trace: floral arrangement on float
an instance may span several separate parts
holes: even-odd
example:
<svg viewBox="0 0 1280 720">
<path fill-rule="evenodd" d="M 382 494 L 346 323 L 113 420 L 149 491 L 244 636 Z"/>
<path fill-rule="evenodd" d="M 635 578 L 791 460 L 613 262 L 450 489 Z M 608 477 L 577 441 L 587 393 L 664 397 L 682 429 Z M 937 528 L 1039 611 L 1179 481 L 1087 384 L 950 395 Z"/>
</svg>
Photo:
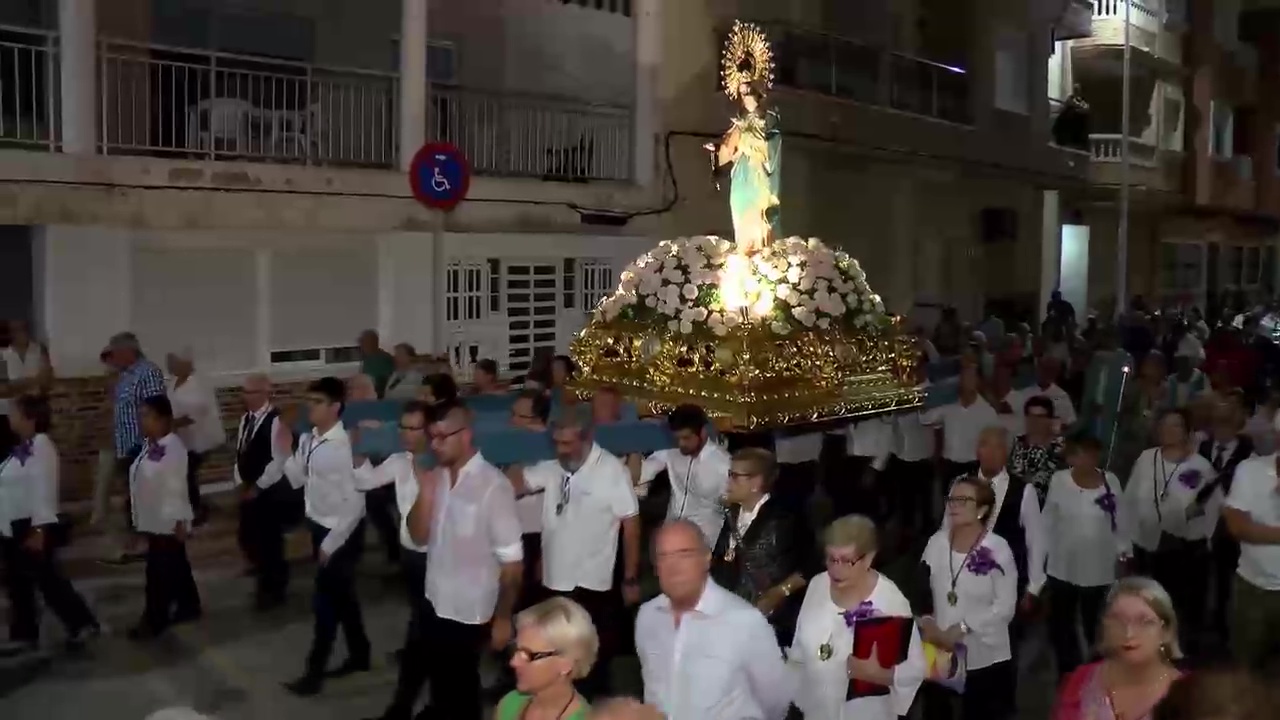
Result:
<svg viewBox="0 0 1280 720">
<path fill-rule="evenodd" d="M 721 72 L 726 94 L 740 109 L 721 141 L 707 145 L 716 182 L 727 174 L 734 239 L 700 235 L 664 241 L 622 271 L 618 289 L 600 302 L 570 350 L 580 370 L 575 387 L 583 396 L 608 385 L 658 414 L 686 401 L 702 404 L 724 429 L 746 430 L 815 423 L 889 411 L 921 404 L 923 395 L 912 379 L 917 350 L 915 340 L 901 331 L 899 319 L 889 315 L 856 259 L 813 238 L 785 237 L 780 231 L 780 175 L 782 144 L 778 113 L 763 103 L 772 80 L 772 55 L 766 35 L 756 26 L 738 22 L 725 46 Z"/>
<path fill-rule="evenodd" d="M 735 252 L 734 242 L 712 236 L 698 236 L 661 242 L 656 249 L 643 255 L 623 271 L 617 292 L 603 300 L 594 312 L 594 320 L 606 323 L 618 320 L 664 326 L 671 332 L 686 335 L 707 332 L 722 338 L 744 323 L 760 323 L 782 337 L 796 331 L 845 327 L 852 329 L 883 329 L 892 322 L 879 295 L 873 293 L 857 260 L 840 251 L 833 251 L 816 239 L 789 238 L 770 244 L 751 256 Z"/>
</svg>

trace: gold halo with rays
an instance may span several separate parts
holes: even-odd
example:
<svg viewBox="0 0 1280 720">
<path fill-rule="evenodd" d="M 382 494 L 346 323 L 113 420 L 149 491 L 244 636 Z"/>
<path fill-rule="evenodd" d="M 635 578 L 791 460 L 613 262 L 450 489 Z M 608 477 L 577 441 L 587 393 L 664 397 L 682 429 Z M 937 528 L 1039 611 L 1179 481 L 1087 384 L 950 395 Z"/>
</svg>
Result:
<svg viewBox="0 0 1280 720">
<path fill-rule="evenodd" d="M 737 101 L 739 97 L 739 89 L 742 84 L 757 85 L 766 90 L 771 89 L 774 77 L 774 63 L 772 49 L 765 32 L 758 26 L 752 23 L 735 21 L 726 41 L 723 53 L 721 74 L 725 93 L 730 100 Z"/>
</svg>

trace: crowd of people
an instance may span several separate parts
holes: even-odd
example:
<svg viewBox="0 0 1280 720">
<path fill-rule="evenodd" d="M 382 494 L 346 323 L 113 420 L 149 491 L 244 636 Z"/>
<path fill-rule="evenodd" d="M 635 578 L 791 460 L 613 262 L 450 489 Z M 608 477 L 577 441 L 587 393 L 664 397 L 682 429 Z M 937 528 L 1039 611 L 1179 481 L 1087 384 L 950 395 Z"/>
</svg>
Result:
<svg viewBox="0 0 1280 720">
<path fill-rule="evenodd" d="M 943 355 L 958 358 L 957 400 L 835 427 L 717 438 L 702 407 L 683 404 L 664 417 L 676 446 L 645 457 L 614 455 L 595 441 L 594 427 L 621 420 L 621 396 L 608 387 L 583 400 L 567 389 L 575 370 L 569 357 L 555 357 L 511 388 L 490 359 L 476 363 L 473 383 L 461 388 L 440 359 L 422 360 L 408 344 L 384 352 L 375 333 L 364 333 L 360 374 L 311 382 L 301 409 L 277 407 L 267 377 L 248 377 L 234 437 L 223 431 L 213 390 L 186 352 L 167 357 L 168 380 L 128 332 L 112 338 L 102 360 L 114 369 L 112 466 L 125 485 L 131 537 L 116 562 L 146 562 L 146 593 L 131 638 L 144 642 L 203 615 L 185 544 L 204 516 L 195 475 L 210 450 L 233 442 L 242 548 L 256 578 L 254 605 L 271 613 L 290 592 L 284 536 L 301 524 L 311 537 L 315 561 L 313 643 L 288 691 L 313 697 L 332 679 L 370 670 L 371 654 L 355 580 L 370 523 L 404 576 L 409 613 L 395 688 L 381 719 L 479 720 L 491 703 L 479 671 L 487 655 L 502 654 L 510 669 L 494 711 L 499 720 L 589 717 L 754 720 L 924 717 L 994 720 L 1017 718 L 1024 657 L 1046 637 L 1060 678 L 1054 720 L 1232 719 L 1269 705 L 1250 677 L 1280 659 L 1280 463 L 1273 451 L 1280 428 L 1269 382 L 1277 366 L 1251 324 L 1150 316 L 1138 305 L 1115 326 L 1075 325 L 1074 310 L 1056 297 L 1040 333 L 1008 332 L 993 317 L 974 330 L 945 320 L 921 352 L 919 383 Z M 51 439 L 45 356 L 8 412 L 18 442 L 0 467 L 0 529 L 10 602 L 11 654 L 37 647 L 36 594 L 66 626 L 69 645 L 82 648 L 100 632 L 92 611 L 58 568 L 58 457 Z M 481 454 L 468 394 L 512 394 L 509 424 L 550 435 L 556 459 L 498 468 Z M 380 398 L 403 403 L 397 424 L 403 450 L 384 458 L 359 456 L 361 425 L 342 421 L 346 403 Z M 1110 413 L 1084 379 L 1092 362 L 1125 352 L 1136 369 Z M 640 663 L 643 697 L 613 701 L 612 660 L 633 653 Z M 1237 671 L 1201 669 L 1226 657 Z M 339 633 L 346 655 L 333 664 Z M 1217 697 L 1216 715 L 1197 714 Z M 1015 389 L 1024 370 L 1035 380 Z"/>
</svg>

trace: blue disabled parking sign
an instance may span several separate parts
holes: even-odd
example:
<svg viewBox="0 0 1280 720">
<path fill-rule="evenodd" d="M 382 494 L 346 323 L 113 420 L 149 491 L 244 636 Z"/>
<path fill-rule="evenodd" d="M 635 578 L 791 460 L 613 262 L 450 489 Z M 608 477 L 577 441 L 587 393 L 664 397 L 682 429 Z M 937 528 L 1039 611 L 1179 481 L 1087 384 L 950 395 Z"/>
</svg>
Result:
<svg viewBox="0 0 1280 720">
<path fill-rule="evenodd" d="M 452 210 L 465 198 L 469 189 L 471 171 L 468 162 L 456 146 L 448 143 L 430 143 L 423 146 L 414 156 L 409 171 L 411 185 L 415 198 L 425 206 L 444 211 Z"/>
</svg>

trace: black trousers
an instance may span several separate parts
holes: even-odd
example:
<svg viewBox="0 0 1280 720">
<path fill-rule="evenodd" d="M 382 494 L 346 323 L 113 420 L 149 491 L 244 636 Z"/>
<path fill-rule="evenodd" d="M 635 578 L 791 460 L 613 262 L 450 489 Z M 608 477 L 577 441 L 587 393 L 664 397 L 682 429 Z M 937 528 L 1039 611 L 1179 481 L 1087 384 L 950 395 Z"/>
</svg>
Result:
<svg viewBox="0 0 1280 720">
<path fill-rule="evenodd" d="M 71 635 L 98 623 L 82 597 L 63 574 L 57 561 L 53 539 L 46 533 L 43 550 L 39 552 L 30 552 L 23 544 L 32 533 L 31 520 L 20 520 L 10 523 L 11 537 L 0 538 L 0 554 L 3 558 L 7 595 L 10 603 L 9 622 L 9 640 L 36 643 L 39 636 L 39 616 L 36 595 L 38 590 L 47 608 L 57 616 Z"/>
<path fill-rule="evenodd" d="M 429 631 L 433 612 L 425 596 L 426 554 L 402 548 L 400 554 L 410 615 L 406 630 L 401 660 L 399 664 L 395 691 L 391 704 L 383 717 L 404 720 L 412 717 L 419 697 L 428 677 L 428 664 L 420 660 L 432 652 Z"/>
<path fill-rule="evenodd" d="M 599 649 L 596 660 L 587 676 L 575 683 L 581 695 L 589 701 L 599 700 L 609 695 L 611 688 L 611 671 L 612 659 L 617 655 L 620 637 L 621 619 L 624 609 L 618 590 L 596 591 L 578 587 L 569 592 L 553 593 L 577 602 L 589 613 L 599 638 Z"/>
<path fill-rule="evenodd" d="M 482 699 L 479 667 L 489 636 L 489 624 L 467 624 L 440 617 L 428 599 L 424 604 L 419 628 L 402 661 L 396 696 L 402 706 L 392 708 L 391 718 L 407 718 L 412 712 L 410 708 L 418 693 L 406 684 L 406 679 L 426 678 L 431 688 L 429 711 L 425 711 L 418 717 L 441 718 L 449 720 L 482 720 Z M 410 698 L 406 704 L 401 698 Z"/>
<path fill-rule="evenodd" d="M 548 597 L 549 593 L 542 583 L 542 570 L 541 566 L 542 556 L 541 533 L 527 533 L 522 535 L 523 558 L 522 581 L 519 599 L 516 606 L 520 611 L 540 602 Z"/>
<path fill-rule="evenodd" d="M 202 514 L 203 506 L 199 484 L 199 472 L 206 459 L 207 454 L 188 451 L 188 464 L 186 481 L 189 500 L 193 512 L 197 518 Z"/>
<path fill-rule="evenodd" d="M 1013 720 L 1016 710 L 1016 664 L 1011 659 L 981 669 L 967 671 L 964 692 L 959 696 L 960 720 Z M 954 708 L 957 693 L 934 683 L 924 683 L 920 693 L 924 703 L 924 720 L 951 720 L 955 718 Z"/>
<path fill-rule="evenodd" d="M 146 534 L 147 546 L 145 572 L 145 606 L 142 621 L 153 632 L 160 633 L 177 618 L 199 615 L 201 611 L 201 602 L 184 542 L 180 541 L 173 535 L 161 534 Z"/>
<path fill-rule="evenodd" d="M 324 675 L 339 629 L 342 629 L 350 658 L 357 661 L 369 661 L 370 645 L 364 629 L 363 620 L 355 585 L 355 571 L 363 551 L 364 539 L 364 524 L 361 520 L 347 540 L 317 571 L 313 596 L 314 623 L 312 645 L 307 659 L 306 670 L 308 676 L 318 678 Z M 308 524 L 311 532 L 313 551 L 318 557 L 321 544 L 330 531 L 309 519 Z"/>
<path fill-rule="evenodd" d="M 1229 634 L 1229 618 L 1240 553 L 1240 545 L 1226 529 L 1225 521 L 1220 521 L 1214 535 L 1212 545 L 1212 557 L 1214 580 L 1213 630 L 1224 636 Z"/>
<path fill-rule="evenodd" d="M 1152 553 L 1135 553 L 1140 567 L 1145 566 L 1149 575 L 1163 586 L 1170 596 L 1178 617 L 1179 633 L 1184 652 L 1194 655 L 1197 650 L 1199 638 L 1205 627 L 1208 593 L 1205 581 L 1210 577 L 1211 563 L 1210 550 L 1206 541 L 1176 541 L 1170 549 L 1160 549 Z"/>
<path fill-rule="evenodd" d="M 286 595 L 289 579 L 289 567 L 285 557 L 285 538 L 289 528 L 293 523 L 293 509 L 291 505 L 296 499 L 296 491 L 289 487 L 287 480 L 281 480 L 267 489 L 259 492 L 255 497 L 240 504 L 240 519 L 238 537 L 242 551 L 254 569 L 256 577 L 256 592 L 259 599 L 272 601 L 281 599 Z"/>
<path fill-rule="evenodd" d="M 1085 662 L 1095 646 L 1108 586 L 1084 587 L 1071 584 L 1049 576 L 1046 588 L 1049 606 L 1048 613 L 1048 634 L 1054 651 L 1059 676 L 1064 677 Z M 1077 620 L 1082 627 L 1088 655 L 1082 652 L 1076 630 Z"/>
<path fill-rule="evenodd" d="M 916 461 L 905 461 L 893 456 L 887 469 L 887 478 L 889 482 L 890 516 L 898 518 L 906 532 L 927 532 L 931 534 L 936 528 L 933 509 L 934 499 L 934 463 L 932 459 Z"/>
<path fill-rule="evenodd" d="M 394 484 L 369 490 L 366 494 L 366 509 L 368 520 L 372 524 L 380 542 L 383 546 L 387 561 L 392 564 L 398 564 L 401 552 L 399 517 L 398 519 Z"/>
</svg>

